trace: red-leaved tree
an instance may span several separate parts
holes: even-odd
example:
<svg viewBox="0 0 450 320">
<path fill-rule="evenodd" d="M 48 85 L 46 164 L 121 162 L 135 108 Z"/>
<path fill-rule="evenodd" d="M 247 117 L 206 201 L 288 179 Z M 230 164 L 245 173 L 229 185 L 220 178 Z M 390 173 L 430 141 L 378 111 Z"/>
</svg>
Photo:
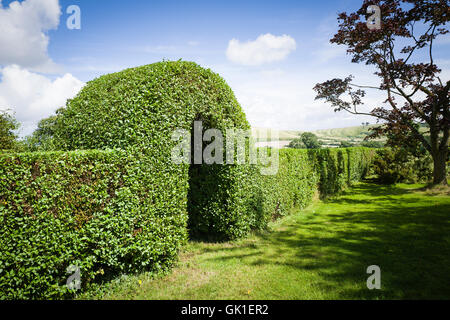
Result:
<svg viewBox="0 0 450 320">
<path fill-rule="evenodd" d="M 382 125 L 376 128 L 373 136 L 387 135 L 397 137 L 396 141 L 400 144 L 407 139 L 413 139 L 420 143 L 431 154 L 434 163 L 433 184 L 447 184 L 446 162 L 449 156 L 449 98 L 450 80 L 441 78 L 441 72 L 433 56 L 436 45 L 436 39 L 450 32 L 447 28 L 450 15 L 450 1 L 442 0 L 387 0 L 385 1 L 364 1 L 362 7 L 354 13 L 340 13 L 338 18 L 340 28 L 330 42 L 347 46 L 347 53 L 352 56 L 352 62 L 375 66 L 375 74 L 380 80 L 379 84 L 368 86 L 354 83 L 352 75 L 342 79 L 333 79 L 317 85 L 313 88 L 317 93 L 316 99 L 323 99 L 334 107 L 336 111 L 346 111 L 353 114 L 373 116 L 381 120 Z M 360 111 L 367 90 L 383 91 L 387 97 L 385 101 L 368 112 Z M 381 14 L 381 28 L 377 29 L 367 27 L 368 8 L 371 5 L 379 6 Z"/>
</svg>

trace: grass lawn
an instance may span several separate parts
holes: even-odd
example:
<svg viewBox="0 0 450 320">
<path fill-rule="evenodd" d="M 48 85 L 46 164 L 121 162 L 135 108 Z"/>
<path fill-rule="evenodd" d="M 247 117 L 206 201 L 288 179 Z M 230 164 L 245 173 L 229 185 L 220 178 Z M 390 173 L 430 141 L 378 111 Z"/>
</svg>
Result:
<svg viewBox="0 0 450 320">
<path fill-rule="evenodd" d="M 78 298 L 84 299 L 298 299 L 450 299 L 450 198 L 448 192 L 419 191 L 420 185 L 409 185 L 383 186 L 367 183 L 360 183 L 350 188 L 339 197 L 315 203 L 306 209 L 273 223 L 270 230 L 238 241 L 216 244 L 191 241 L 181 254 L 180 261 L 170 274 L 156 277 L 146 274 L 122 277 L 102 287 L 102 291 L 93 291 Z M 366 284 L 367 277 L 366 270 L 369 265 L 378 265 L 381 269 L 381 290 L 368 290 Z"/>
</svg>

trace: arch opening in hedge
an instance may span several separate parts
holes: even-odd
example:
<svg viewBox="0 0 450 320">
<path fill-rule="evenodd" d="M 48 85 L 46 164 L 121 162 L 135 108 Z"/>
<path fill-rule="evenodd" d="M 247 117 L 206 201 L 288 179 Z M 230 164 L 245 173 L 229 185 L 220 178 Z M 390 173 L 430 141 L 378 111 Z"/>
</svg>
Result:
<svg viewBox="0 0 450 320">
<path fill-rule="evenodd" d="M 249 230 L 249 221 L 253 213 L 247 208 L 246 197 L 250 172 L 249 166 L 235 165 L 204 165 L 174 164 L 171 160 L 171 153 L 177 142 L 172 139 L 173 132 L 180 129 L 190 131 L 194 122 L 201 120 L 204 129 L 215 128 L 225 133 L 227 128 L 250 129 L 245 115 L 236 99 L 232 90 L 219 75 L 192 62 L 176 61 L 165 61 L 103 76 L 87 83 L 78 96 L 68 102 L 67 107 L 61 110 L 55 126 L 55 145 L 61 150 L 96 149 L 125 149 L 145 156 L 141 158 L 142 164 L 135 170 L 141 170 L 142 182 L 147 185 L 146 193 L 141 195 L 142 209 L 148 211 L 149 215 L 183 217 L 189 210 L 189 230 L 192 235 L 205 236 L 216 239 L 229 239 L 241 236 Z M 186 221 L 185 217 L 178 221 Z"/>
</svg>

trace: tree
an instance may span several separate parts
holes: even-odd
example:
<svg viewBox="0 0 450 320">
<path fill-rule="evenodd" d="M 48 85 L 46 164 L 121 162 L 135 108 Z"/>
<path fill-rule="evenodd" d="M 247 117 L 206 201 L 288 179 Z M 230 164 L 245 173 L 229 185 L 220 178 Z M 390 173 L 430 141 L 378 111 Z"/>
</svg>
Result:
<svg viewBox="0 0 450 320">
<path fill-rule="evenodd" d="M 323 99 L 332 105 L 337 112 L 343 110 L 352 114 L 373 116 L 384 124 L 373 129 L 372 137 L 390 134 L 399 145 L 411 138 L 421 143 L 433 159 L 433 184 L 447 184 L 446 162 L 449 155 L 449 98 L 450 81 L 445 81 L 440 77 L 441 71 L 436 64 L 433 55 L 436 39 L 449 32 L 445 27 L 450 15 L 449 0 L 412 0 L 370 1 L 366 0 L 358 11 L 350 14 L 340 13 L 338 19 L 340 23 L 338 31 L 331 40 L 332 43 L 347 46 L 347 53 L 351 55 L 354 63 L 363 63 L 376 67 L 375 75 L 381 79 L 378 86 L 361 85 L 354 83 L 352 75 L 342 79 L 334 79 L 318 84 L 314 88 L 317 93 L 316 99 Z M 386 99 L 383 104 L 376 106 L 369 112 L 358 110 L 366 93 L 365 89 L 376 90 L 386 93 Z M 381 28 L 376 30 L 367 28 L 365 19 L 369 5 L 377 5 L 381 11 Z M 425 125 L 427 130 L 419 130 Z"/>
<path fill-rule="evenodd" d="M 305 149 L 306 147 L 301 138 L 297 138 L 290 141 L 290 143 L 288 145 L 289 148 L 301 149 Z"/>
<path fill-rule="evenodd" d="M 350 142 L 346 141 L 342 141 L 341 140 L 340 145 L 339 147 L 341 148 L 345 148 L 354 147 L 354 144 Z"/>
<path fill-rule="evenodd" d="M 373 148 L 382 148 L 384 147 L 384 143 L 380 141 L 376 141 L 373 140 L 369 141 L 363 141 L 361 144 L 362 147 Z"/>
<path fill-rule="evenodd" d="M 26 137 L 24 143 L 26 150 L 31 152 L 38 151 L 49 151 L 58 149 L 54 145 L 54 137 L 57 124 L 58 115 L 60 111 L 57 109 L 57 114 L 41 120 L 38 124 L 38 126 L 31 136 Z"/>
<path fill-rule="evenodd" d="M 309 132 L 305 132 L 301 134 L 301 139 L 307 149 L 316 149 L 321 147 L 321 142 L 320 142 L 315 134 Z"/>
<path fill-rule="evenodd" d="M 10 150 L 15 149 L 17 141 L 17 136 L 14 131 L 18 129 L 19 125 L 15 118 L 5 111 L 0 111 L 0 150 Z"/>
</svg>

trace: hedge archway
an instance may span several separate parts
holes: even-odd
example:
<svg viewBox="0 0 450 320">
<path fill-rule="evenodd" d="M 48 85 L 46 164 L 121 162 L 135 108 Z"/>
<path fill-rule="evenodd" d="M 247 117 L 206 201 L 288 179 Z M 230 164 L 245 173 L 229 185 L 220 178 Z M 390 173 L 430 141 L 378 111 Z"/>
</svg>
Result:
<svg viewBox="0 0 450 320">
<path fill-rule="evenodd" d="M 67 103 L 67 107 L 59 112 L 55 133 L 55 142 L 59 150 L 98 149 L 118 148 L 129 150 L 143 156 L 140 161 L 141 165 L 136 170 L 142 170 L 142 183 L 147 184 L 146 192 L 140 195 L 142 207 L 152 215 L 183 217 L 189 208 L 189 227 L 191 234 L 214 239 L 229 239 L 241 236 L 250 230 L 255 213 L 248 207 L 251 170 L 249 166 L 235 165 L 202 165 L 198 167 L 172 164 L 171 153 L 176 143 L 171 138 L 173 132 L 178 129 L 191 130 L 195 120 L 202 120 L 204 129 L 215 128 L 225 133 L 226 128 L 251 129 L 245 116 L 231 89 L 219 75 L 192 62 L 176 61 L 164 61 L 103 76 L 89 82 L 78 95 Z M 184 218 L 174 220 L 187 222 Z"/>
</svg>

